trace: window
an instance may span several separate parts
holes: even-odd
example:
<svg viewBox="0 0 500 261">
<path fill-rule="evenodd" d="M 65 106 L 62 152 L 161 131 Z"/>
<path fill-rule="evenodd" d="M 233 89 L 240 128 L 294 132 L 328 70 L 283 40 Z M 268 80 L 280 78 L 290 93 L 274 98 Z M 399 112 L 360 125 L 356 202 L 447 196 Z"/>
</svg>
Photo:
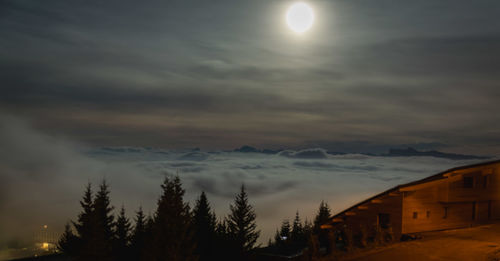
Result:
<svg viewBox="0 0 500 261">
<path fill-rule="evenodd" d="M 390 224 L 390 214 L 386 213 L 379 213 L 378 215 L 378 219 L 380 227 L 384 229 L 385 229 L 389 228 Z"/>
<path fill-rule="evenodd" d="M 430 218 L 430 211 L 426 211 L 426 218 Z"/>
<path fill-rule="evenodd" d="M 413 219 L 417 219 L 418 217 L 418 212 L 413 212 Z"/>
<path fill-rule="evenodd" d="M 484 176 L 483 177 L 483 188 L 487 188 L 488 186 L 488 182 L 490 175 L 486 175 Z"/>
<path fill-rule="evenodd" d="M 463 187 L 466 188 L 473 188 L 474 180 L 474 178 L 472 177 L 463 177 Z"/>
<path fill-rule="evenodd" d="M 446 219 L 447 217 L 448 211 L 448 207 L 444 207 L 444 212 L 443 219 Z"/>
</svg>

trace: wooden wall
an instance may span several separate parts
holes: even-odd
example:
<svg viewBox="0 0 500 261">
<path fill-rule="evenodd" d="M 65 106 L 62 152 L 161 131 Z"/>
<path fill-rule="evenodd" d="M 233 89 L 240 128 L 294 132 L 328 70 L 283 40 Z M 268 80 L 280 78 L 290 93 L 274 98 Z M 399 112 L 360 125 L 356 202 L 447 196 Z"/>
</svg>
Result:
<svg viewBox="0 0 500 261">
<path fill-rule="evenodd" d="M 337 228 L 338 227 L 346 226 L 354 232 L 352 233 L 357 233 L 362 226 L 368 229 L 378 224 L 378 215 L 382 213 L 390 215 L 390 223 L 395 239 L 399 240 L 401 236 L 402 222 L 401 224 L 402 202 L 402 193 L 396 193 L 394 194 L 390 194 L 380 197 L 373 201 L 368 202 L 359 206 L 353 210 L 347 211 L 341 218 L 345 221 L 340 223 L 336 223 Z"/>
<path fill-rule="evenodd" d="M 400 188 L 399 191 L 394 191 L 383 195 L 343 213 L 335 218 L 332 224 L 334 229 L 348 227 L 355 233 L 363 226 L 368 228 L 378 224 L 378 217 L 380 213 L 390 214 L 390 225 L 397 240 L 403 234 L 466 227 L 488 222 L 500 218 L 500 163 L 476 167 L 457 170 L 445 174 L 444 178 Z M 464 187 L 464 177 L 473 178 L 473 184 L 471 188 Z"/>
<path fill-rule="evenodd" d="M 414 186 L 414 191 L 410 188 L 403 188 L 408 191 L 404 192 L 403 200 L 402 227 L 402 233 L 412 233 L 426 231 L 439 230 L 471 226 L 477 224 L 500 218 L 500 174 L 497 167 L 493 169 L 491 165 L 463 170 L 457 173 L 451 173 L 447 179 L 434 181 L 424 184 Z M 468 177 L 473 178 L 473 184 L 472 188 L 464 188 L 464 177 Z"/>
</svg>

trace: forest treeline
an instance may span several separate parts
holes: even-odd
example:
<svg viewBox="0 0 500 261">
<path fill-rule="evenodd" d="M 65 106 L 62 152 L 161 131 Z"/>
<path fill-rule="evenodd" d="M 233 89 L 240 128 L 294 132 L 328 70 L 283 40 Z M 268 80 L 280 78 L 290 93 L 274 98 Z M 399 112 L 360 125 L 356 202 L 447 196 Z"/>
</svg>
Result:
<svg viewBox="0 0 500 261">
<path fill-rule="evenodd" d="M 301 221 L 298 211 L 291 224 L 285 219 L 273 240 L 269 240 L 268 246 L 264 248 L 256 245 L 261 232 L 257 229 L 255 209 L 249 202 L 247 193 L 243 184 L 230 207 L 230 212 L 226 217 L 218 218 L 212 209 L 205 193 L 201 192 L 192 209 L 184 199 L 185 192 L 179 178 L 166 176 L 161 186 L 162 193 L 157 203 L 156 211 L 151 215 L 145 215 L 141 207 L 136 211 L 133 222 L 127 217 L 123 205 L 119 210 L 117 216 L 113 214 L 115 208 L 111 205 L 109 185 L 103 180 L 95 194 L 90 183 L 86 187 L 80 202 L 81 210 L 76 220 L 66 224 L 65 230 L 58 243 L 59 250 L 76 260 L 97 260 L 108 261 L 123 260 L 168 261 L 243 260 L 257 260 L 259 256 L 271 254 L 278 255 L 302 255 L 306 258 L 318 252 L 320 246 L 328 246 L 328 235 L 321 231 L 320 226 L 330 218 L 330 208 L 323 201 L 313 222 Z M 302 251 L 309 248 L 307 253 Z"/>
</svg>

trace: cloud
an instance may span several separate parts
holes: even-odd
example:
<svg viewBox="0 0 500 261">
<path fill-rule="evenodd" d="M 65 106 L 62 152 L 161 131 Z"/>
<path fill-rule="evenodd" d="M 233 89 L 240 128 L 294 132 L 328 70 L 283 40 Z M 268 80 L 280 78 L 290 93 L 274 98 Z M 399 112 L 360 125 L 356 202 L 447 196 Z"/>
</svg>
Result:
<svg viewBox="0 0 500 261">
<path fill-rule="evenodd" d="M 322 162 L 310 161 L 297 161 L 292 164 L 298 167 L 312 168 L 321 169 L 342 170 L 345 171 L 367 171 L 365 172 L 374 171 L 378 171 L 379 169 L 378 167 L 374 166 L 358 166 L 342 165 L 342 166 L 335 164 Z"/>
<path fill-rule="evenodd" d="M 28 123 L 17 118 L 4 115 L 0 115 L 0 180 L 0 231 L 0 249 L 8 241 L 17 240 L 24 242 L 31 242 L 34 234 L 44 225 L 48 225 L 53 232 L 60 232 L 67 221 L 75 218 L 78 210 L 78 203 L 83 188 L 89 180 L 95 185 L 105 178 L 111 183 L 112 195 L 120 200 L 113 203 L 118 205 L 120 201 L 129 203 L 132 207 L 129 213 L 138 206 L 142 201 L 147 209 L 151 209 L 159 190 L 161 175 L 149 176 L 147 170 L 142 169 L 133 164 L 128 164 L 123 161 L 110 164 L 86 155 L 81 152 L 87 149 L 82 145 L 63 138 L 56 138 L 39 132 Z M 153 193 L 144 186 L 155 188 Z M 132 196 L 128 196 L 135 190 L 140 190 Z M 151 187 L 151 179 L 155 185 Z M 139 153 L 133 148 L 134 154 Z M 146 150 L 135 148 L 141 151 Z"/>
<path fill-rule="evenodd" d="M 186 190 L 186 199 L 192 204 L 201 191 L 205 191 L 218 216 L 222 217 L 228 213 L 228 208 L 242 183 L 246 185 L 252 205 L 256 206 L 259 229 L 263 230 L 262 243 L 270 238 L 283 218 L 291 218 L 298 209 L 303 218 L 312 219 L 320 200 L 328 201 L 335 213 L 360 200 L 393 186 L 418 179 L 448 168 L 477 161 L 456 161 L 426 157 L 376 157 L 356 154 L 338 155 L 327 155 L 323 149 L 312 149 L 290 152 L 291 157 L 258 153 L 184 151 L 142 147 L 113 147 L 91 148 L 64 138 L 51 136 L 15 117 L 1 116 L 0 134 L 0 186 L 0 210 L 3 214 L 0 218 L 0 229 L 5 232 L 0 235 L 0 246 L 13 239 L 31 241 L 32 233 L 45 224 L 59 232 L 68 220 L 75 218 L 79 210 L 79 202 L 84 185 L 89 181 L 96 185 L 104 177 L 110 182 L 112 204 L 116 206 L 124 204 L 130 216 L 140 205 L 148 212 L 153 212 L 160 192 L 160 186 L 164 175 L 179 175 Z"/>
<path fill-rule="evenodd" d="M 279 156 L 282 156 L 292 158 L 314 159 L 326 159 L 328 156 L 326 150 L 319 148 L 311 148 L 313 149 L 308 149 L 297 151 L 285 150 L 278 153 Z"/>
<path fill-rule="evenodd" d="M 201 152 L 192 152 L 184 154 L 178 158 L 180 159 L 178 160 L 182 160 L 199 161 L 203 161 L 209 158 L 210 156 L 209 154 Z"/>
<path fill-rule="evenodd" d="M 467 153 L 472 147 L 480 153 L 498 153 L 498 124 L 487 114 L 496 107 L 498 73 L 499 19 L 494 13 L 498 2 L 482 0 L 471 4 L 464 1 L 421 1 L 409 4 L 395 4 L 388 0 L 378 5 L 363 0 L 350 2 L 320 1 L 316 3 L 322 22 L 305 42 L 294 42 L 281 28 L 276 14 L 286 7 L 282 1 L 217 2 L 209 4 L 203 1 L 166 3 L 158 1 L 148 7 L 131 1 L 109 2 L 98 7 L 79 3 L 70 5 L 64 1 L 52 1 L 48 4 L 8 1 L 2 5 L 1 43 L 0 76 L 2 80 L 0 103 L 2 111 L 24 115 L 47 130 L 72 137 L 97 146 L 110 145 L 156 146 L 182 148 L 194 146 L 214 149 L 232 149 L 244 144 L 285 146 L 289 148 L 308 148 L 311 138 L 332 143 L 364 141 L 374 143 L 370 150 L 381 144 L 443 143 L 456 152 Z"/>
</svg>

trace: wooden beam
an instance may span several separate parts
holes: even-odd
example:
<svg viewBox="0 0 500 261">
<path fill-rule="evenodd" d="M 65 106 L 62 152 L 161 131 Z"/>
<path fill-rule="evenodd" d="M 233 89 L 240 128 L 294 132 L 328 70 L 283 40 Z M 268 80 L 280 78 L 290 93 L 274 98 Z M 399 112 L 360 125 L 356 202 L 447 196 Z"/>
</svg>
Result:
<svg viewBox="0 0 500 261">
<path fill-rule="evenodd" d="M 484 175 L 488 175 L 493 174 L 493 168 L 487 168 L 489 169 L 484 169 L 482 172 L 483 177 Z"/>
<path fill-rule="evenodd" d="M 371 200 L 371 203 L 379 204 L 383 202 L 381 199 L 375 199 Z"/>
<path fill-rule="evenodd" d="M 439 184 L 444 183 L 449 181 L 449 179 L 445 178 L 441 178 L 443 179 L 440 179 L 429 181 L 422 183 L 414 185 L 404 187 L 400 188 L 400 191 L 404 192 L 405 191 L 413 191 L 426 188 L 428 187 L 435 186 Z"/>
<path fill-rule="evenodd" d="M 387 195 L 392 196 L 398 196 L 401 194 L 397 192 L 391 192 Z"/>
<path fill-rule="evenodd" d="M 345 212 L 345 215 L 348 216 L 352 216 L 356 215 L 356 213 L 352 211 Z"/>
<path fill-rule="evenodd" d="M 334 218 L 330 221 L 332 221 L 332 223 L 337 223 L 344 222 L 344 220 L 340 218 Z"/>
<path fill-rule="evenodd" d="M 364 210 L 368 209 L 368 206 L 358 206 L 357 208 L 360 210 Z"/>
<path fill-rule="evenodd" d="M 326 224 L 325 225 L 321 225 L 320 228 L 323 229 L 331 229 L 334 227 L 332 225 Z"/>
</svg>

